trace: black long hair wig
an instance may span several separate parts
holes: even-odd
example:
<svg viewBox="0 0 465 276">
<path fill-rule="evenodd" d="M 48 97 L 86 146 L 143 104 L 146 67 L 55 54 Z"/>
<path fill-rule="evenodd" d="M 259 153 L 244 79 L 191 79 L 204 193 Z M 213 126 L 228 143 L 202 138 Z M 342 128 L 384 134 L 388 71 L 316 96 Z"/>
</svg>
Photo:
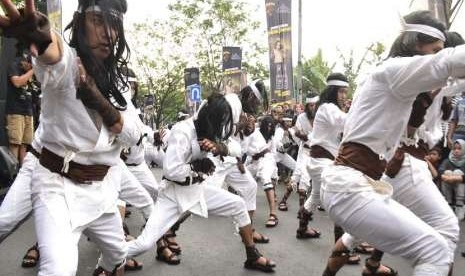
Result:
<svg viewBox="0 0 465 276">
<path fill-rule="evenodd" d="M 124 110 L 128 104 L 120 92 L 128 89 L 129 85 L 123 71 L 123 67 L 128 65 L 130 50 L 124 35 L 123 19 L 123 15 L 127 10 L 127 4 L 126 0 L 79 0 L 79 6 L 73 17 L 72 21 L 66 26 L 65 31 L 69 30 L 69 45 L 74 48 L 88 74 L 94 78 L 97 86 L 103 95 L 118 109 Z M 85 26 L 86 10 L 93 6 L 100 6 L 103 22 L 108 30 L 113 29 L 116 33 L 116 41 L 113 43 L 109 38 L 109 45 L 112 50 L 110 56 L 102 62 L 95 58 L 87 42 Z"/>
<path fill-rule="evenodd" d="M 266 116 L 262 118 L 259 124 L 259 128 L 261 133 L 267 142 L 274 136 L 276 128 L 276 123 L 274 119 L 270 116 Z"/>
<path fill-rule="evenodd" d="M 338 93 L 339 89 L 343 86 L 332 85 L 328 85 L 322 92 L 320 98 L 320 104 L 327 103 L 332 103 L 341 108 L 338 103 Z M 331 81 L 332 80 L 338 80 L 346 82 L 348 82 L 348 80 L 346 76 L 341 73 L 331 73 L 327 78 L 327 82 Z"/>
<path fill-rule="evenodd" d="M 213 93 L 207 98 L 207 102 L 203 104 L 198 112 L 197 117 L 194 121 L 194 123 L 198 139 L 208 139 L 212 141 L 223 141 L 229 138 L 232 134 L 234 125 L 231 107 L 223 95 L 217 93 Z"/>
<path fill-rule="evenodd" d="M 241 102 L 242 106 L 242 110 L 246 113 L 250 114 L 257 115 L 259 110 L 260 105 L 260 101 L 255 95 L 250 85 L 249 84 L 241 90 L 239 95 Z M 260 94 L 262 98 L 262 105 L 263 111 L 267 112 L 269 105 L 268 96 L 265 84 L 261 79 L 252 84 L 251 85 L 255 85 Z"/>
</svg>

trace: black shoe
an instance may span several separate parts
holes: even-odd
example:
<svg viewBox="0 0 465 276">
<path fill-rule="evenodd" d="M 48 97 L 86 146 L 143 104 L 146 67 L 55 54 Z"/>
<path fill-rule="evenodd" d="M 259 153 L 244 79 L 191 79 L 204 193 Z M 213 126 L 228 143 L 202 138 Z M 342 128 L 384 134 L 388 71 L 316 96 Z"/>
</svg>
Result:
<svg viewBox="0 0 465 276">
<path fill-rule="evenodd" d="M 465 251 L 462 251 L 461 253 L 462 257 L 465 257 Z"/>
</svg>

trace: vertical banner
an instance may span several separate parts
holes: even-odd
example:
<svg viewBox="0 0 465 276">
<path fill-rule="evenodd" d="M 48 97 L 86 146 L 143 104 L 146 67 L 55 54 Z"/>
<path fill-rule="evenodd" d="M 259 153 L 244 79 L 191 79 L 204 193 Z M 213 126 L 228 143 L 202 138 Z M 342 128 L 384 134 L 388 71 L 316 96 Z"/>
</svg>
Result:
<svg viewBox="0 0 465 276">
<path fill-rule="evenodd" d="M 269 51 L 270 65 L 270 77 L 271 99 L 280 102 L 291 100 L 292 95 L 293 83 L 292 53 L 291 18 L 292 0 L 265 0 L 268 30 Z"/>
<path fill-rule="evenodd" d="M 188 68 L 184 69 L 185 94 L 185 99 L 186 107 L 190 115 L 193 115 L 197 109 L 201 98 L 200 80 L 199 77 L 200 73 L 199 68 Z M 196 92 L 198 88 L 198 93 L 194 93 L 196 97 L 192 97 L 193 94 L 192 91 Z"/>
<path fill-rule="evenodd" d="M 223 91 L 226 93 L 239 93 L 241 89 L 241 71 L 242 51 L 240 47 L 223 47 L 223 66 L 222 64 L 223 72 Z"/>
<path fill-rule="evenodd" d="M 47 13 L 52 29 L 59 33 L 60 34 L 62 34 L 62 10 L 61 1 L 59 0 L 47 0 Z"/>
<path fill-rule="evenodd" d="M 199 68 L 188 68 L 184 69 L 184 74 L 185 88 L 187 88 L 189 86 L 196 84 L 200 84 L 199 75 Z"/>
</svg>

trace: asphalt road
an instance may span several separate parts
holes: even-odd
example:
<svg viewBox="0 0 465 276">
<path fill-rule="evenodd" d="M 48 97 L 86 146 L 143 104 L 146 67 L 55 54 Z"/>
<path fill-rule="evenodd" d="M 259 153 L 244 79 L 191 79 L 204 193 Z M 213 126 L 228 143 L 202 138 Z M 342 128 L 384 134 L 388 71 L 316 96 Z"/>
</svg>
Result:
<svg viewBox="0 0 465 276">
<path fill-rule="evenodd" d="M 155 260 L 155 249 L 137 258 L 145 264 L 141 272 L 128 272 L 127 275 L 199 276 L 212 275 L 231 276 L 254 275 L 263 275 L 263 273 L 245 270 L 243 266 L 245 255 L 240 238 L 235 232 L 235 227 L 230 219 L 214 217 L 207 219 L 192 217 L 185 222 L 178 233 L 178 241 L 182 247 L 181 264 L 177 266 L 171 266 Z M 259 191 L 256 216 L 256 229 L 271 238 L 270 244 L 258 245 L 259 250 L 265 255 L 277 262 L 276 275 L 293 275 L 320 276 L 325 266 L 333 241 L 333 226 L 325 212 L 316 212 L 312 226 L 322 231 L 322 238 L 315 240 L 296 240 L 295 231 L 298 225 L 296 214 L 298 207 L 298 198 L 294 193 L 289 200 L 289 212 L 278 212 L 279 224 L 276 228 L 265 228 L 264 224 L 267 217 L 267 207 L 263 191 Z M 32 219 L 29 219 L 13 234 L 0 245 L 0 276 L 27 275 L 36 275 L 36 268 L 28 269 L 21 268 L 20 261 L 25 252 L 35 241 L 35 233 Z M 79 245 L 79 262 L 78 275 L 91 275 L 95 265 L 99 250 L 83 236 Z M 386 255 L 383 262 L 396 268 L 400 276 L 411 275 L 412 270 L 408 262 L 398 257 Z M 133 214 L 127 221 L 133 234 L 136 235 L 143 223 L 142 217 L 137 210 L 131 209 Z M 362 265 L 354 265 L 345 267 L 337 274 L 343 276 L 361 276 Z M 465 258 L 461 257 L 457 249 L 455 269 L 454 275 L 461 276 L 465 275 Z M 459 248 L 465 249 L 465 236 L 463 231 L 465 224 L 461 222 L 462 231 Z M 160 170 L 155 169 L 154 173 L 160 180 Z M 283 187 L 278 187 L 279 195 L 282 195 Z"/>
</svg>

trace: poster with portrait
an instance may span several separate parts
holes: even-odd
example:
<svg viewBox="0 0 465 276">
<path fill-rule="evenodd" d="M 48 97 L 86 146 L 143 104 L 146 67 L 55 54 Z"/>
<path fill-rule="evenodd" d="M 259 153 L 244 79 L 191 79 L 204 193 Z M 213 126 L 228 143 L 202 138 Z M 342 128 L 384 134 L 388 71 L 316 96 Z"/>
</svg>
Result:
<svg viewBox="0 0 465 276">
<path fill-rule="evenodd" d="M 287 101 L 291 99 L 293 87 L 292 47 L 291 20 L 292 20 L 291 16 L 292 0 L 265 0 L 265 5 L 267 18 L 269 50 L 270 70 L 270 82 L 271 96 L 272 100 L 279 102 Z"/>
<path fill-rule="evenodd" d="M 59 0 L 47 0 L 47 13 L 52 29 L 59 33 L 60 34 L 62 34 L 62 10 L 61 1 Z"/>
<path fill-rule="evenodd" d="M 241 69 L 242 53 L 242 49 L 239 47 L 224 46 L 223 49 L 222 67 L 223 69 L 223 81 L 222 85 L 224 93 L 239 93 L 242 87 L 241 82 Z"/>
</svg>

